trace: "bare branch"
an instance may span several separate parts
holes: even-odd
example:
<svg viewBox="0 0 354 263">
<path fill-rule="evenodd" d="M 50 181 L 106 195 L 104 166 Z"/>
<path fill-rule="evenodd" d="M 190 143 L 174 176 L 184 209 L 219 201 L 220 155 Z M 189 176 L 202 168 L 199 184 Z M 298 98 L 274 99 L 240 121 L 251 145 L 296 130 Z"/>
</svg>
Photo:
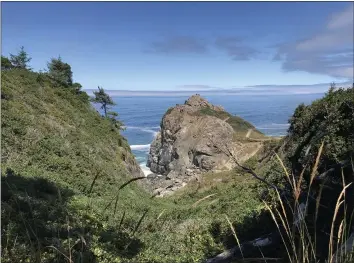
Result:
<svg viewBox="0 0 354 263">
<path fill-rule="evenodd" d="M 216 143 L 215 144 L 211 138 L 209 138 L 213 143 L 217 149 L 224 153 L 224 154 L 232 159 L 237 166 L 241 168 L 247 173 L 251 174 L 253 177 L 267 185 L 269 187 L 280 192 L 281 192 L 279 188 L 275 186 L 275 185 L 268 182 L 263 178 L 259 176 L 250 168 L 244 166 L 239 163 L 235 155 L 230 151 L 229 147 L 225 145 L 226 150 L 222 149 L 219 147 L 218 147 Z"/>
</svg>

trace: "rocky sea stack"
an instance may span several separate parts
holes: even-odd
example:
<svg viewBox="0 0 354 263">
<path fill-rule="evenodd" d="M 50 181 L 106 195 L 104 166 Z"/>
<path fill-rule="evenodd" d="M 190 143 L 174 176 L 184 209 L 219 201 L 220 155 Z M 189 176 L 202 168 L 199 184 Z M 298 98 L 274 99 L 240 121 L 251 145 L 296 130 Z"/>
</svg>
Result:
<svg viewBox="0 0 354 263">
<path fill-rule="evenodd" d="M 191 179 L 196 179 L 204 172 L 212 171 L 231 170 L 235 165 L 228 153 L 230 151 L 235 155 L 240 162 L 245 161 L 256 153 L 261 148 L 261 141 L 266 137 L 254 127 L 254 126 L 241 118 L 233 115 L 225 111 L 222 107 L 213 105 L 203 98 L 198 94 L 192 96 L 182 105 L 178 105 L 168 109 L 161 121 L 161 132 L 158 133 L 151 145 L 147 163 L 147 165 L 155 175 L 149 175 L 149 181 L 156 194 L 163 195 L 170 193 L 183 186 Z"/>
</svg>

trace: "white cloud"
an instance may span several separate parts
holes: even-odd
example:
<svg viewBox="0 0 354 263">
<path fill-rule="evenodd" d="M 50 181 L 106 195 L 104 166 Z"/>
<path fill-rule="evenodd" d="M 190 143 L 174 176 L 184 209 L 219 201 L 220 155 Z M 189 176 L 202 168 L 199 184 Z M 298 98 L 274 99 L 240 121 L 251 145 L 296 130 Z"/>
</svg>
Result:
<svg viewBox="0 0 354 263">
<path fill-rule="evenodd" d="M 339 13 L 333 14 L 326 24 L 321 32 L 313 35 L 296 43 L 290 43 L 278 47 L 278 51 L 275 57 L 277 59 L 283 60 L 283 69 L 286 71 L 305 71 L 313 73 L 323 74 L 338 78 L 353 78 L 354 73 L 353 62 L 354 57 L 353 52 L 354 47 L 353 4 L 350 4 L 346 9 Z"/>
<path fill-rule="evenodd" d="M 333 30 L 340 28 L 342 28 L 348 26 L 353 26 L 353 21 L 354 5 L 350 5 L 349 8 L 348 8 L 342 12 L 338 13 L 333 15 L 329 22 L 327 26 L 328 29 Z"/>
<path fill-rule="evenodd" d="M 228 56 L 237 61 L 244 61 L 249 60 L 256 57 L 259 53 L 259 51 L 249 45 L 244 43 L 243 39 L 238 37 L 218 37 L 215 42 L 215 46 L 221 50 L 227 53 Z"/>
</svg>

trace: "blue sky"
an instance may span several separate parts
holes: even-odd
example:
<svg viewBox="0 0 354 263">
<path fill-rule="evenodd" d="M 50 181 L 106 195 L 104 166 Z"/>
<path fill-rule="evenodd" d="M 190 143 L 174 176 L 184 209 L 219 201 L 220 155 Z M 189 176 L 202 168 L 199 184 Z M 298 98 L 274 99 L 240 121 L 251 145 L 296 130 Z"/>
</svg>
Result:
<svg viewBox="0 0 354 263">
<path fill-rule="evenodd" d="M 31 65 L 35 70 L 44 69 L 49 58 L 60 56 L 71 65 L 74 73 L 74 80 L 81 83 L 85 89 L 94 89 L 99 85 L 109 90 L 157 90 L 162 91 L 235 89 L 250 86 L 268 85 L 291 89 L 300 85 L 310 86 L 314 92 L 319 91 L 319 83 L 342 82 L 353 82 L 353 3 L 345 2 L 165 2 L 2 2 L 2 54 L 16 53 L 22 44 L 32 58 Z M 266 91 L 270 86 L 261 86 Z"/>
</svg>

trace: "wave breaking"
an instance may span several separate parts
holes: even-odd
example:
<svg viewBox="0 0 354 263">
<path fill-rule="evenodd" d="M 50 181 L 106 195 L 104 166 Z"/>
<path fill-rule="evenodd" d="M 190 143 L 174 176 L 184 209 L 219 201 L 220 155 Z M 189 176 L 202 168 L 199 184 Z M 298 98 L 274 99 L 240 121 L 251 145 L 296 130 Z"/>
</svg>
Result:
<svg viewBox="0 0 354 263">
<path fill-rule="evenodd" d="M 150 148 L 150 144 L 147 144 L 143 145 L 132 145 L 130 146 L 131 150 L 142 151 L 149 151 Z"/>
<path fill-rule="evenodd" d="M 124 127 L 125 129 L 138 130 L 144 132 L 150 133 L 154 135 L 155 137 L 158 132 L 159 132 L 160 128 L 159 126 L 148 127 L 144 127 L 130 126 L 126 126 Z"/>
</svg>

